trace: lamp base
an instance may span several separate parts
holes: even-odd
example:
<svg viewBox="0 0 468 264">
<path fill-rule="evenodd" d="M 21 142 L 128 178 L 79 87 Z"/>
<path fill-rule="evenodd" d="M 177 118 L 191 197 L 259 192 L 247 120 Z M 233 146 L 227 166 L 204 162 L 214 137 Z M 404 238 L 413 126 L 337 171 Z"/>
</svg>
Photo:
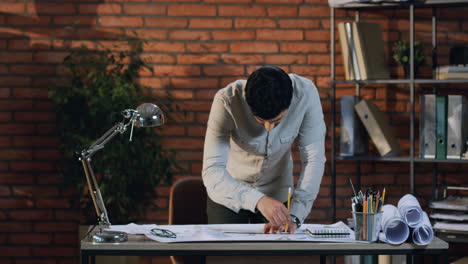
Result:
<svg viewBox="0 0 468 264">
<path fill-rule="evenodd" d="M 122 243 L 128 241 L 128 237 L 126 233 L 122 232 L 110 231 L 106 230 L 102 230 L 102 228 L 100 228 L 97 232 L 92 234 L 92 241 L 95 243 Z"/>
</svg>

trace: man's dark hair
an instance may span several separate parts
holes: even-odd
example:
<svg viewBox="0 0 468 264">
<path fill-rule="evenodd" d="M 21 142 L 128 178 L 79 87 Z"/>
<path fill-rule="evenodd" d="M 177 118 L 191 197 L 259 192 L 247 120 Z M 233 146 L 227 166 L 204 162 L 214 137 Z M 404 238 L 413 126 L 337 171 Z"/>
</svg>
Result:
<svg viewBox="0 0 468 264">
<path fill-rule="evenodd" d="M 279 67 L 268 65 L 269 66 L 264 66 L 252 72 L 248 78 L 245 89 L 246 100 L 253 114 L 258 117 L 265 120 L 271 119 L 279 115 L 284 110 L 288 109 L 291 102 L 293 91 L 292 82 L 288 75 L 281 69 Z"/>
</svg>

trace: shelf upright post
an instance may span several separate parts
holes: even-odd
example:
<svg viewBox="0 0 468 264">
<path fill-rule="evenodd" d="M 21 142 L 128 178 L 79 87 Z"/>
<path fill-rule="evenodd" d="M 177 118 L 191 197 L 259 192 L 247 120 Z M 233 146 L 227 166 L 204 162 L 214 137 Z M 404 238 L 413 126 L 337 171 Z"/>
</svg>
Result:
<svg viewBox="0 0 468 264">
<path fill-rule="evenodd" d="M 414 113 L 415 115 L 414 106 L 415 101 L 414 98 L 415 91 L 414 68 L 414 4 L 410 4 L 410 34 L 410 193 L 415 194 L 414 184 L 415 186 L 414 165 Z"/>
<path fill-rule="evenodd" d="M 335 53 L 335 35 L 334 31 L 335 23 L 335 11 L 333 7 L 330 7 L 330 19 L 331 17 L 330 26 L 330 39 L 331 47 L 330 45 L 331 57 L 330 55 L 331 61 L 331 108 L 331 151 L 330 158 L 331 156 L 330 169 L 331 185 L 332 209 L 332 222 L 335 222 L 336 218 L 336 176 L 335 151 L 335 124 L 336 120 L 335 111 Z"/>
<path fill-rule="evenodd" d="M 436 69 L 438 65 L 437 58 L 437 26 L 436 11 L 436 7 L 435 9 L 433 5 L 432 10 L 432 67 L 433 79 L 436 75 Z M 438 178 L 438 165 L 437 163 L 433 163 L 432 170 L 433 170 L 432 177 L 432 194 L 433 200 L 437 200 Z M 432 85 L 432 93 L 435 94 L 436 92 L 436 85 Z"/>
<path fill-rule="evenodd" d="M 356 186 L 360 191 L 361 187 L 361 172 L 360 168 L 361 162 L 359 159 L 358 161 L 356 161 Z M 361 83 L 357 82 L 356 81 L 355 88 L 356 89 L 355 93 L 358 98 L 360 98 L 360 93 Z M 360 21 L 360 14 L 359 10 L 355 10 L 355 21 L 358 22 Z"/>
</svg>

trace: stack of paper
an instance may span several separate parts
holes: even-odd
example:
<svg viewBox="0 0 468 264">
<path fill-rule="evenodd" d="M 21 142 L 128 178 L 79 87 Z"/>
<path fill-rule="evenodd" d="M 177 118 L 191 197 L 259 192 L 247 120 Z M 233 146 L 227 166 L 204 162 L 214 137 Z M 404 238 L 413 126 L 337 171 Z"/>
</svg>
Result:
<svg viewBox="0 0 468 264">
<path fill-rule="evenodd" d="M 431 202 L 430 207 L 434 210 L 430 216 L 434 223 L 433 228 L 437 231 L 438 236 L 448 241 L 459 242 L 468 242 L 468 197 L 463 197 L 449 196 L 443 200 Z"/>
</svg>

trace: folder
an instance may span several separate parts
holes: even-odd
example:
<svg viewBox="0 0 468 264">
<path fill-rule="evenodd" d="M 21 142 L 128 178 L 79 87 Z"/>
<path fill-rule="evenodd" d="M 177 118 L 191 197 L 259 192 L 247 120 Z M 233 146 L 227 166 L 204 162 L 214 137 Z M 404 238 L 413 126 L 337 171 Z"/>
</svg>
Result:
<svg viewBox="0 0 468 264">
<path fill-rule="evenodd" d="M 468 139 L 468 109 L 467 100 L 461 95 L 448 95 L 447 118 L 447 159 L 461 159 L 462 155 L 466 149 L 466 142 Z"/>
<path fill-rule="evenodd" d="M 373 23 L 368 23 L 359 22 L 355 23 L 352 23 L 353 38 L 360 75 L 361 80 L 384 79 L 389 79 L 390 75 L 385 58 L 384 45 L 381 28 L 379 24 Z"/>
<path fill-rule="evenodd" d="M 420 157 L 425 158 L 434 159 L 436 151 L 436 106 L 435 108 L 436 95 L 432 94 L 427 94 L 425 95 L 421 95 L 420 100 Z"/>
<path fill-rule="evenodd" d="M 447 97 L 443 96 L 436 96 L 436 159 L 446 159 L 447 153 Z"/>
<path fill-rule="evenodd" d="M 355 112 L 354 107 L 359 100 L 359 96 L 342 96 L 341 101 L 341 116 L 340 139 L 340 156 L 352 156 L 365 153 L 367 150 L 367 140 L 365 140 L 365 132 L 361 122 Z"/>
<path fill-rule="evenodd" d="M 391 156 L 396 155 L 400 153 L 400 147 L 395 136 L 393 129 L 390 125 L 388 120 L 384 113 L 379 110 L 377 106 L 366 100 L 362 100 L 357 104 L 355 105 L 355 109 L 359 117 L 380 154 L 382 156 Z"/>
<path fill-rule="evenodd" d="M 343 60 L 343 63 L 345 75 L 346 80 L 353 80 L 354 78 L 354 72 L 351 57 L 352 51 L 350 51 L 349 41 L 347 37 L 345 26 L 345 23 L 339 23 L 337 27 L 338 29 L 340 45 L 341 45 L 341 52 Z"/>
</svg>

